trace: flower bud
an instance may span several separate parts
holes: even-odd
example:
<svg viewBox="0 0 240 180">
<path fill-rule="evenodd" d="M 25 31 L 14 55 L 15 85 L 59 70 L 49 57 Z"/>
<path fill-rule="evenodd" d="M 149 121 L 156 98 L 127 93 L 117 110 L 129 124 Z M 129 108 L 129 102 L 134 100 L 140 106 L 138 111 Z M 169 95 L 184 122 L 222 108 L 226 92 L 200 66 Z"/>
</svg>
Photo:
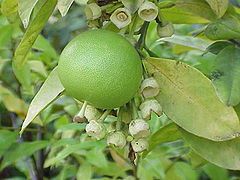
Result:
<svg viewBox="0 0 240 180">
<path fill-rule="evenodd" d="M 149 99 L 151 100 L 145 100 L 140 106 L 140 108 L 143 119 L 148 120 L 150 119 L 151 115 L 152 112 L 156 113 L 159 117 L 162 113 L 162 108 L 158 101 L 154 99 Z"/>
<path fill-rule="evenodd" d="M 100 17 L 101 15 L 101 8 L 95 3 L 89 3 L 91 4 L 87 4 L 85 8 L 85 13 L 88 20 L 94 20 Z"/>
<path fill-rule="evenodd" d="M 123 148 L 126 144 L 126 138 L 124 134 L 122 132 L 118 131 L 119 132 L 113 132 L 108 135 L 107 139 L 107 143 L 109 146 L 112 145 L 119 148 Z"/>
<path fill-rule="evenodd" d="M 146 139 L 140 138 L 142 139 L 134 140 L 132 141 L 131 144 L 134 151 L 134 152 L 139 153 L 145 150 L 147 150 L 149 145 Z"/>
<path fill-rule="evenodd" d="M 149 22 L 153 20 L 157 17 L 158 13 L 158 8 L 154 3 L 147 1 L 145 1 L 140 7 L 138 11 L 138 13 L 139 17 L 145 21 L 148 21 Z"/>
<path fill-rule="evenodd" d="M 91 120 L 95 120 L 99 119 L 101 115 L 100 111 L 95 108 L 95 107 L 88 105 L 87 106 L 85 112 L 85 116 L 88 121 L 90 122 Z"/>
<path fill-rule="evenodd" d="M 144 79 L 141 85 L 141 86 L 140 90 L 142 94 L 145 98 L 149 98 L 157 96 L 159 92 L 159 86 L 156 80 L 152 77 L 149 78 L 145 79 Z"/>
<path fill-rule="evenodd" d="M 104 125 L 94 120 L 91 120 L 86 126 L 86 128 L 85 128 L 88 135 L 99 140 L 105 137 L 106 131 Z"/>
<path fill-rule="evenodd" d="M 132 120 L 129 125 L 129 132 L 133 137 L 138 138 L 146 137 L 150 135 L 150 129 L 148 123 L 142 119 L 135 119 L 137 120 Z"/>
<path fill-rule="evenodd" d="M 170 22 L 167 23 L 167 24 L 163 26 L 159 25 L 157 27 L 157 33 L 160 38 L 165 37 L 169 37 L 173 35 L 174 33 L 174 28 L 172 23 Z"/>
<path fill-rule="evenodd" d="M 120 29 L 124 27 L 125 27 L 131 23 L 131 15 L 128 9 L 124 8 L 119 8 L 117 9 L 116 9 L 110 17 L 110 19 L 112 22 L 114 24 Z"/>
</svg>

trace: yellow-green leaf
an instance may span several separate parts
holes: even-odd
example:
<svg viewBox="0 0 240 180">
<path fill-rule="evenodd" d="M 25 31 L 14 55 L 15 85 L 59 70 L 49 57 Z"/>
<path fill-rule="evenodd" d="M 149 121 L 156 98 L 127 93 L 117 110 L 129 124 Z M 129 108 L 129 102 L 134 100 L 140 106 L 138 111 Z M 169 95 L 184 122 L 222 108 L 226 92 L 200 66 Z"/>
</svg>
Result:
<svg viewBox="0 0 240 180">
<path fill-rule="evenodd" d="M 210 80 L 199 71 L 192 67 L 184 63 L 178 61 L 156 58 L 148 58 L 145 63 L 148 71 L 158 81 L 160 88 L 160 93 L 156 98 L 160 103 L 162 105 L 163 109 L 167 116 L 184 129 L 198 136 L 204 137 L 216 141 L 221 141 L 234 138 L 239 135 L 240 129 L 239 121 L 237 115 L 232 107 L 228 107 L 221 102 L 217 96 L 214 88 Z"/>
<path fill-rule="evenodd" d="M 219 142 L 212 141 L 207 139 L 196 136 L 182 129 L 180 129 L 183 137 L 189 144 L 192 149 L 198 154 L 208 161 L 221 167 L 228 169 L 236 170 L 240 170 L 240 138 L 236 138 L 231 140 Z"/>
<path fill-rule="evenodd" d="M 205 1 L 209 4 L 213 11 L 219 18 L 223 16 L 225 13 L 228 7 L 229 0 L 207 0 Z"/>
</svg>

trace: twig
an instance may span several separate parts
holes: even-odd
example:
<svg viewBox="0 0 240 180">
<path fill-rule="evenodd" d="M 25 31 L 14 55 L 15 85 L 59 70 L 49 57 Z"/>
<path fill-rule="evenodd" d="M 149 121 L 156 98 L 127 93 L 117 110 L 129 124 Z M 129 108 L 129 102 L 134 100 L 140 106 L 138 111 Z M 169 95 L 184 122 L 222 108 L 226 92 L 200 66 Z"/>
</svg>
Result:
<svg viewBox="0 0 240 180">
<path fill-rule="evenodd" d="M 142 50 L 145 44 L 145 42 L 148 26 L 149 26 L 149 22 L 146 22 L 146 20 L 140 30 L 140 34 L 141 34 L 139 39 L 135 46 L 136 49 L 138 50 Z"/>
</svg>

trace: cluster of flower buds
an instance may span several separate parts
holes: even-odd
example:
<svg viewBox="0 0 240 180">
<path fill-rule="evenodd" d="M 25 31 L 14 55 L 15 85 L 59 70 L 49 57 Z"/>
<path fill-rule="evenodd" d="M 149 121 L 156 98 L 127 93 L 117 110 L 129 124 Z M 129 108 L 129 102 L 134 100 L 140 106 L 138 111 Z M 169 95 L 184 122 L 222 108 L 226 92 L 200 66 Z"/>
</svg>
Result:
<svg viewBox="0 0 240 180">
<path fill-rule="evenodd" d="M 110 6 L 108 6 L 108 4 L 103 6 L 99 5 L 98 4 L 91 1 L 86 5 L 85 9 L 85 13 L 88 20 L 94 20 L 100 18 L 104 13 L 107 7 L 109 7 L 113 9 L 112 13 L 110 9 L 111 14 L 109 19 L 103 19 L 108 21 L 110 21 L 109 20 L 120 29 L 121 29 L 127 26 L 131 23 L 132 19 L 133 16 L 138 15 L 138 17 L 144 21 L 148 21 L 148 22 L 152 21 L 156 19 L 159 13 L 158 6 L 157 8 L 156 4 L 147 0 L 130 1 L 128 0 L 121 0 L 122 5 L 119 2 L 120 6 L 119 5 L 117 9 L 115 9 Z"/>
<path fill-rule="evenodd" d="M 159 116 L 163 115 L 162 114 L 162 108 L 158 101 L 155 99 L 154 98 L 159 94 L 160 88 L 155 78 L 151 77 L 143 80 L 140 90 L 144 100 L 140 106 L 139 108 L 140 108 L 143 119 L 148 120 L 151 118 L 151 113 L 153 112 Z"/>
</svg>

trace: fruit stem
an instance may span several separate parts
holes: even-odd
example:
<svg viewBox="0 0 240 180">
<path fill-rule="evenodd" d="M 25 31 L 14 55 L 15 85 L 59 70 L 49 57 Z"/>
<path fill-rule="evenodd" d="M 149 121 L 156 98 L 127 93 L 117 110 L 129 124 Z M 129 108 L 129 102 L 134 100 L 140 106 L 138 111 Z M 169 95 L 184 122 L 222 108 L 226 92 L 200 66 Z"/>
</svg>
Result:
<svg viewBox="0 0 240 180">
<path fill-rule="evenodd" d="M 98 122 L 103 122 L 109 114 L 111 111 L 111 109 L 106 109 L 108 110 L 105 110 L 101 117 L 98 119 Z"/>
<path fill-rule="evenodd" d="M 84 122 L 86 120 L 85 117 L 84 117 L 87 105 L 87 101 L 84 101 L 83 105 L 82 106 L 80 111 L 79 112 L 73 119 L 74 122 Z"/>
</svg>

